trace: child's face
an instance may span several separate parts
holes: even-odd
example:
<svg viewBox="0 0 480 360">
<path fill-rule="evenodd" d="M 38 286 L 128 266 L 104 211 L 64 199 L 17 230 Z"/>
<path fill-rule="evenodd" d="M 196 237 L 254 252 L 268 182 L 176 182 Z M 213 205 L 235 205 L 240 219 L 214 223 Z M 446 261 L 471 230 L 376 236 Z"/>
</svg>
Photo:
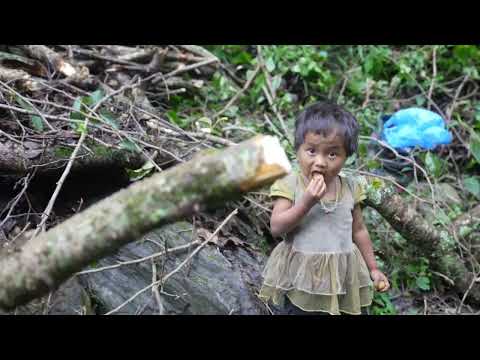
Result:
<svg viewBox="0 0 480 360">
<path fill-rule="evenodd" d="M 305 136 L 304 142 L 299 148 L 297 152 L 297 156 L 303 175 L 310 181 L 314 174 L 318 173 L 323 175 L 326 182 L 328 183 L 338 175 L 344 164 L 347 158 L 347 154 L 344 145 L 343 138 L 332 131 L 327 137 L 309 131 Z"/>
</svg>

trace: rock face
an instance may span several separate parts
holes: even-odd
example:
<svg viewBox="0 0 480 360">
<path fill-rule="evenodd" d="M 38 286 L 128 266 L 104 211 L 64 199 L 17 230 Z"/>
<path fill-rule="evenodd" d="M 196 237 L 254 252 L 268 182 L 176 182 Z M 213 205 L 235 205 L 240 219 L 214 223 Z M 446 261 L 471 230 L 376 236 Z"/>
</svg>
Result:
<svg viewBox="0 0 480 360">
<path fill-rule="evenodd" d="M 229 249 L 227 246 L 222 248 L 212 244 L 205 247 L 165 283 L 160 296 L 164 314 L 267 314 L 264 304 L 254 295 L 258 292 L 261 282 L 260 275 L 266 259 L 257 252 L 250 251 L 247 247 L 236 246 Z M 183 261 L 194 248 L 155 258 L 154 264 L 151 259 L 140 263 L 126 265 L 116 268 L 79 276 L 80 283 L 85 287 L 96 307 L 95 313 L 104 314 L 120 305 L 134 294 L 152 283 L 153 266 L 156 266 L 157 278 L 172 271 Z M 127 245 L 115 254 L 99 261 L 92 268 L 107 266 L 144 257 L 172 248 L 187 244 L 192 241 L 192 225 L 185 222 L 179 222 L 161 228 L 148 234 L 141 240 Z M 159 314 L 159 306 L 150 288 L 138 296 L 119 310 L 116 314 Z"/>
<path fill-rule="evenodd" d="M 14 311 L 4 312 L 0 311 L 0 315 L 69 315 L 82 315 L 93 314 L 89 297 L 84 288 L 79 284 L 78 279 L 74 277 L 67 281 L 54 292 L 50 296 L 46 296 L 39 299 L 36 299 L 23 306 L 17 307 Z"/>
</svg>

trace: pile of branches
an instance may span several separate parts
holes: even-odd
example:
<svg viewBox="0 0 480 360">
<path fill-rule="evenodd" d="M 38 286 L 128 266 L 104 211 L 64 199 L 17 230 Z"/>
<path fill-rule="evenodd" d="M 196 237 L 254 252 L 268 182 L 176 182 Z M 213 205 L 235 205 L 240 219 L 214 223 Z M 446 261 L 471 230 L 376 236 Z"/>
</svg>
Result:
<svg viewBox="0 0 480 360">
<path fill-rule="evenodd" d="M 232 141 L 203 132 L 184 131 L 165 117 L 169 102 L 173 96 L 189 96 L 197 93 L 206 85 L 220 65 L 219 59 L 203 48 L 195 45 L 128 46 L 106 45 L 60 45 L 56 46 L 34 45 L 0 46 L 0 183 L 14 190 L 4 195 L 4 203 L 0 203 L 0 240 L 15 240 L 28 229 L 36 227 L 35 233 L 54 225 L 53 207 L 66 179 L 77 173 L 131 169 L 129 178 L 135 180 L 188 160 L 199 150 L 232 145 Z M 53 178 L 56 186 L 41 205 L 34 205 L 29 197 L 29 185 L 38 178 Z M 257 205 L 263 215 L 263 226 L 268 220 L 268 212 Z M 217 223 L 206 215 L 205 220 L 213 226 Z"/>
<path fill-rule="evenodd" d="M 173 147 L 173 152 L 169 152 L 165 133 L 195 142 L 197 139 L 166 120 L 163 115 L 170 97 L 176 94 L 198 91 L 213 73 L 219 60 L 201 48 L 194 46 L 142 46 L 135 47 L 99 45 L 91 46 L 58 46 L 29 45 L 25 46 L 4 46 L 0 51 L 0 134 L 3 139 L 0 151 L 0 172 L 24 174 L 33 167 L 42 165 L 37 171 L 47 171 L 64 166 L 61 162 L 47 165 L 49 159 L 58 161 L 58 155 L 70 154 L 87 125 L 89 130 L 78 156 L 94 155 L 93 146 L 100 147 L 116 154 L 115 150 L 127 149 L 138 155 L 120 159 L 135 168 L 139 161 L 138 153 L 148 160 L 157 150 L 163 161 L 180 161 L 185 154 Z M 76 161 L 76 167 L 85 162 Z"/>
</svg>

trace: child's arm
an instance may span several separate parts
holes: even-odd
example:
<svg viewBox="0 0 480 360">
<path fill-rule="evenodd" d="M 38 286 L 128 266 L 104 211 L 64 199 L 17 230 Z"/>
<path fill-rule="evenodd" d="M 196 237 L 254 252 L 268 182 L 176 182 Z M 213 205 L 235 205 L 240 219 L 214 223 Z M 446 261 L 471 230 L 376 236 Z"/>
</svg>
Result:
<svg viewBox="0 0 480 360">
<path fill-rule="evenodd" d="M 294 205 L 292 201 L 285 198 L 279 198 L 275 201 L 270 223 L 272 236 L 276 237 L 289 232 L 299 224 L 301 220 L 308 212 L 312 208 L 314 204 L 322 198 L 326 191 L 326 187 L 323 176 L 317 176 L 310 182 L 302 198 Z"/>
<path fill-rule="evenodd" d="M 374 282 L 374 286 L 379 290 L 383 292 L 388 290 L 390 286 L 387 278 L 377 267 L 372 244 L 368 231 L 364 223 L 361 207 L 358 204 L 354 206 L 352 232 L 353 240 L 359 249 L 365 261 L 370 272 L 370 276 Z M 379 285 L 383 280 L 384 286 L 379 288 Z"/>
</svg>

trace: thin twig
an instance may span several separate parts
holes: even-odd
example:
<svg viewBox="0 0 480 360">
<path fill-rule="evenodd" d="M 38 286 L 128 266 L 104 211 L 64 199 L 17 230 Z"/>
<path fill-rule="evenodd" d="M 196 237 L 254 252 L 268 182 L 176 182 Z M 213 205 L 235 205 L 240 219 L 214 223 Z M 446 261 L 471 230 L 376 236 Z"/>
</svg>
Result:
<svg viewBox="0 0 480 360">
<path fill-rule="evenodd" d="M 113 269 L 118 268 L 122 266 L 140 263 L 146 261 L 162 256 L 166 255 L 168 251 L 162 251 L 142 258 L 129 261 L 121 262 L 117 264 L 89 270 L 82 271 L 77 273 L 76 275 L 82 275 L 94 273 Z M 169 249 L 168 253 L 175 252 L 189 248 L 194 245 L 201 243 L 198 239 L 194 241 L 184 245 Z"/>
<path fill-rule="evenodd" d="M 32 237 L 33 238 L 37 236 L 40 230 L 45 231 L 45 224 L 48 218 L 64 182 L 70 171 L 77 154 L 81 147 L 86 137 L 88 130 L 88 126 L 90 118 L 91 117 L 87 117 L 84 122 L 84 129 L 76 146 L 74 150 L 71 155 L 66 167 L 59 180 L 56 187 L 54 192 L 42 215 L 41 221 L 37 227 Z M 119 93 L 132 86 L 133 85 L 129 84 L 124 86 L 118 90 L 107 95 L 102 98 L 98 102 L 93 108 L 91 112 L 95 113 L 98 108 L 107 100 L 118 93 Z"/>
<path fill-rule="evenodd" d="M 431 273 L 440 277 L 447 281 L 451 286 L 454 286 L 455 285 L 454 281 L 445 275 L 441 273 L 435 271 L 431 271 Z"/>
<path fill-rule="evenodd" d="M 137 64 L 133 62 L 116 58 L 104 55 L 99 54 L 94 51 L 80 48 L 72 48 L 67 45 L 58 45 L 68 50 L 72 50 L 77 53 L 89 56 L 97 59 L 126 65 L 135 66 L 139 68 L 140 69 L 141 67 Z"/>
<path fill-rule="evenodd" d="M 264 114 L 264 118 L 266 122 L 270 125 L 272 129 L 279 137 L 284 138 L 285 138 L 285 135 L 278 130 L 278 129 L 269 118 L 267 114 Z"/>
<path fill-rule="evenodd" d="M 157 303 L 159 310 L 159 315 L 163 315 L 164 314 L 164 310 L 160 295 L 160 294 L 157 287 L 153 287 L 152 290 L 152 292 L 157 302 Z M 151 260 L 152 268 L 152 282 L 158 281 L 157 280 L 157 276 L 156 265 L 153 259 Z"/>
<path fill-rule="evenodd" d="M 433 70 L 432 79 L 428 93 L 428 97 L 429 101 L 428 108 L 430 111 L 432 104 L 432 100 L 431 102 L 434 87 L 435 81 L 437 74 L 436 54 L 437 47 L 435 46 L 433 47 L 432 56 L 432 62 Z"/>
<path fill-rule="evenodd" d="M 274 113 L 279 121 L 281 125 L 282 131 L 284 132 L 284 136 L 283 137 L 292 145 L 293 145 L 290 139 L 289 134 L 289 133 L 285 124 L 283 117 L 279 111 L 278 111 L 276 106 L 271 98 L 270 94 L 269 94 L 266 86 L 263 86 L 262 89 L 267 100 Z"/>
<path fill-rule="evenodd" d="M 68 175 L 79 150 L 86 136 L 89 119 L 90 118 L 86 118 L 84 123 L 85 125 L 85 129 L 82 133 L 77 145 L 72 153 L 65 169 L 60 179 L 57 183 L 57 185 L 53 194 L 42 215 L 41 221 L 37 227 L 32 237 L 33 238 L 37 236 L 40 230 L 45 231 L 45 224 L 48 218 L 60 191 L 67 176 Z"/>
<path fill-rule="evenodd" d="M 52 131 L 57 131 L 46 119 L 43 113 L 38 110 L 32 103 L 30 100 L 19 93 L 14 89 L 9 86 L 5 83 L 1 81 L 0 80 L 0 85 L 1 85 L 13 93 L 18 97 L 20 98 L 28 104 L 30 105 L 33 110 Z"/>
<path fill-rule="evenodd" d="M 52 292 L 50 292 L 47 299 L 46 305 L 44 311 L 43 315 L 48 315 L 49 307 L 52 295 Z"/>
<path fill-rule="evenodd" d="M 162 80 L 162 79 L 166 79 L 175 75 L 195 69 L 204 66 L 218 61 L 219 60 L 215 58 L 211 58 L 203 61 L 182 67 L 164 75 L 160 74 L 154 74 L 142 80 L 143 81 L 147 80 L 148 79 L 153 78 L 151 82 L 154 84 Z"/>
<path fill-rule="evenodd" d="M 463 79 L 462 83 L 458 87 L 450 107 L 447 109 L 446 114 L 447 118 L 446 119 L 447 121 L 451 120 L 451 117 L 454 110 L 457 104 L 457 100 L 458 98 L 460 93 L 469 77 L 467 74 Z"/>
<path fill-rule="evenodd" d="M 161 279 L 151 283 L 151 284 L 144 288 L 140 290 L 124 302 L 118 306 L 114 309 L 106 313 L 105 315 L 110 315 L 116 312 L 132 301 L 141 294 L 146 291 L 153 287 L 158 285 L 163 284 L 172 276 L 176 273 L 197 253 L 207 244 L 211 241 L 211 240 L 230 219 L 232 217 L 238 212 L 238 209 L 233 210 L 228 216 L 219 226 L 214 233 L 210 235 L 208 239 L 207 239 L 190 254 L 178 267 L 168 274 Z"/>
<path fill-rule="evenodd" d="M 202 243 L 174 270 L 161 279 L 160 284 L 162 284 L 162 289 L 166 281 L 176 273 L 197 253 L 214 238 L 217 234 L 232 217 L 238 213 L 238 209 L 234 209 L 227 217 L 217 228 L 209 237 L 209 238 Z"/>
<path fill-rule="evenodd" d="M 269 81 L 266 81 L 267 85 L 262 86 L 262 90 L 272 110 L 281 124 L 282 130 L 284 133 L 284 138 L 292 145 L 293 145 L 290 139 L 289 134 L 282 115 L 281 114 L 274 103 L 273 99 L 274 93 L 273 95 L 273 90 Z M 258 48 L 258 57 L 257 57 L 259 65 L 261 66 L 265 75 L 266 79 L 269 79 L 269 74 L 265 67 L 261 53 L 260 47 L 256 47 Z"/>
<path fill-rule="evenodd" d="M 479 271 L 476 275 L 475 273 L 470 284 L 468 288 L 465 292 L 462 298 L 461 302 L 456 311 L 457 314 L 459 314 L 468 295 L 474 285 L 478 280 L 477 278 L 480 276 L 480 272 Z"/>
<path fill-rule="evenodd" d="M 366 175 L 379 178 L 390 182 L 397 186 L 399 188 L 406 192 L 413 197 L 420 201 L 433 205 L 432 202 L 421 198 L 414 194 L 410 191 L 391 178 L 372 173 L 365 171 L 361 171 L 354 169 L 350 170 L 357 173 L 358 173 L 362 175 Z"/>
<path fill-rule="evenodd" d="M 15 139 L 15 138 L 1 130 L 0 131 L 0 135 L 2 135 L 6 137 L 13 142 L 14 142 L 19 145 L 23 145 L 23 143 L 22 142 Z"/>
<path fill-rule="evenodd" d="M 213 54 L 204 48 L 196 45 L 175 45 L 181 48 L 194 54 L 204 58 L 213 58 L 218 60 L 218 58 Z"/>
<path fill-rule="evenodd" d="M 419 169 L 423 174 L 430 188 L 432 196 L 432 200 L 431 204 L 435 206 L 436 205 L 435 196 L 435 190 L 425 169 L 419 165 L 414 161 L 410 158 L 405 156 L 400 155 L 395 149 L 383 141 L 369 136 L 359 136 L 360 139 L 372 140 L 378 143 L 382 146 L 388 149 L 394 153 L 398 158 L 405 160 L 411 163 L 415 167 Z"/>
<path fill-rule="evenodd" d="M 423 95 L 425 96 L 442 117 L 446 119 L 446 115 L 445 114 L 439 106 L 435 103 L 422 86 L 418 81 L 413 75 L 409 73 L 405 73 L 416 85 L 420 90 Z M 390 57 L 388 57 L 389 60 L 393 62 L 396 66 L 399 66 L 396 60 Z"/>
<path fill-rule="evenodd" d="M 22 108 L 7 104 L 0 104 L 0 108 L 6 109 L 25 114 L 33 115 L 37 115 L 36 111 L 26 110 Z M 43 114 L 44 118 L 49 119 L 56 120 L 60 120 L 68 122 L 73 122 L 78 123 L 81 121 L 77 120 L 73 120 L 69 118 L 61 116 L 51 115 L 47 114 Z M 102 119 L 98 117 L 98 120 L 102 121 Z"/>
<path fill-rule="evenodd" d="M 246 83 L 244 85 L 240 91 L 238 91 L 220 111 L 214 114 L 213 118 L 216 118 L 220 116 L 228 110 L 237 100 L 250 86 L 253 81 L 256 77 L 260 69 L 260 64 L 259 66 L 258 64 L 253 73 Z"/>
<path fill-rule="evenodd" d="M 11 216 L 10 216 L 14 209 L 17 204 L 24 194 L 28 187 L 29 183 L 31 179 L 34 175 L 33 174 L 27 176 L 23 178 L 24 182 L 24 186 L 20 192 L 16 197 L 7 214 L 3 221 L 0 224 L 0 229 L 2 228 L 5 223 Z"/>
<path fill-rule="evenodd" d="M 234 142 L 211 134 L 200 132 L 187 132 L 190 136 L 195 137 L 202 138 L 222 145 L 227 146 L 231 146 L 238 145 Z"/>
</svg>

